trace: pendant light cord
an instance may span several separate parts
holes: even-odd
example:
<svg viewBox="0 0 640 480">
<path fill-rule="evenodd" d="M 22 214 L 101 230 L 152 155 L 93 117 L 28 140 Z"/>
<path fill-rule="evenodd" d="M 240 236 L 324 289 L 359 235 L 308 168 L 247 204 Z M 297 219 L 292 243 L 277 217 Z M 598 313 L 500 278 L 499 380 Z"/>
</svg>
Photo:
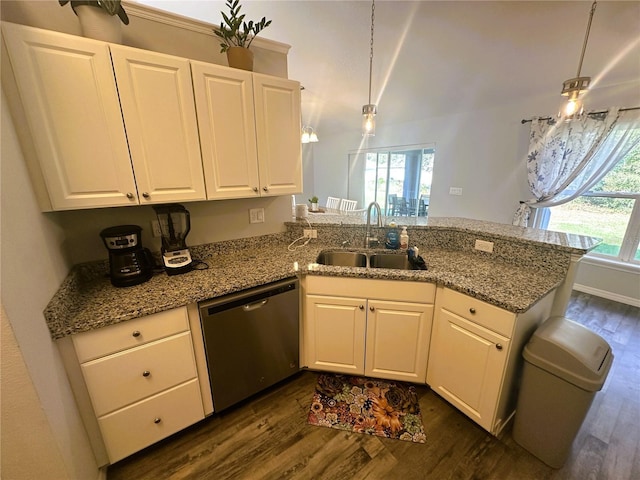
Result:
<svg viewBox="0 0 640 480">
<path fill-rule="evenodd" d="M 375 8 L 375 0 L 372 1 L 371 22 L 371 28 L 370 51 L 370 55 L 369 78 L 369 85 L 368 100 L 368 104 L 371 104 L 371 99 L 372 77 L 373 50 L 374 46 L 374 30 Z"/>
<path fill-rule="evenodd" d="M 594 0 L 591 9 L 583 45 L 580 59 L 579 63 L 576 77 L 580 77 L 580 74 L 587 45 L 591 26 L 593 17 L 597 4 L 597 0 Z"/>
</svg>

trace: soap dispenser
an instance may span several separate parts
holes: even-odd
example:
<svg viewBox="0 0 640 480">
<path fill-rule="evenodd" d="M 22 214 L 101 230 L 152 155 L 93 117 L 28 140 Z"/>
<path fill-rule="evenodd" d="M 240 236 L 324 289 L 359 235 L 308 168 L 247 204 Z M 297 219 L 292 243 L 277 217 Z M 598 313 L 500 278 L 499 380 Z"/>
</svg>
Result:
<svg viewBox="0 0 640 480">
<path fill-rule="evenodd" d="M 386 235 L 385 246 L 388 249 L 398 249 L 400 245 L 400 241 L 398 231 L 395 222 L 389 222 L 389 229 Z"/>
<path fill-rule="evenodd" d="M 402 227 L 402 231 L 400 235 L 400 248 L 402 249 L 406 249 L 408 248 L 409 240 L 408 234 L 406 228 L 407 227 Z"/>
</svg>

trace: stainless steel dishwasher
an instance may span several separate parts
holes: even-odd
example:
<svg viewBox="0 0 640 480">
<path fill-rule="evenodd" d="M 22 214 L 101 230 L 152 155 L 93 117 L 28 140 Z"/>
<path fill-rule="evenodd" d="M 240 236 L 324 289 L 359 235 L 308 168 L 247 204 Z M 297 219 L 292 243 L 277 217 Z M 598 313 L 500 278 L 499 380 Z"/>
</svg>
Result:
<svg viewBox="0 0 640 480">
<path fill-rule="evenodd" d="M 282 380 L 299 371 L 299 287 L 297 279 L 288 279 L 199 303 L 199 307 L 215 412 L 220 411 Z"/>
</svg>

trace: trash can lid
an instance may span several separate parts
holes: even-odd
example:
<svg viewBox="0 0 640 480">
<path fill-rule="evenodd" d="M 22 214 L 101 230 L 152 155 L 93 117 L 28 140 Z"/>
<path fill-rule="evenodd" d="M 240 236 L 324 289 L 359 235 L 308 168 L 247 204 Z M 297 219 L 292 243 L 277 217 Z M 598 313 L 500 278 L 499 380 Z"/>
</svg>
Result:
<svg viewBox="0 0 640 480">
<path fill-rule="evenodd" d="M 601 390 L 613 360 L 613 354 L 609 345 L 604 339 L 589 329 L 562 316 L 556 316 L 548 319 L 535 331 L 523 352 L 523 356 L 526 361 L 543 369 L 587 391 Z"/>
</svg>

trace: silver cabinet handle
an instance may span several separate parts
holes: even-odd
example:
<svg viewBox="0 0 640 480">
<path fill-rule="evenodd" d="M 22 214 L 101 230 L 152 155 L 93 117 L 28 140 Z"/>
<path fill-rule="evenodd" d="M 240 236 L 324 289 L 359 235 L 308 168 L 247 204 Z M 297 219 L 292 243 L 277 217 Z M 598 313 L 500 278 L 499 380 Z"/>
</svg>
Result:
<svg viewBox="0 0 640 480">
<path fill-rule="evenodd" d="M 496 343 L 496 349 L 498 350 L 502 350 L 503 348 L 502 344 L 498 343 L 497 345 Z"/>
<path fill-rule="evenodd" d="M 142 376 L 145 377 L 149 377 L 150 375 L 150 371 L 145 370 L 144 372 L 143 370 Z"/>
<path fill-rule="evenodd" d="M 266 187 L 263 187 L 263 191 L 268 192 L 268 187 L 264 186 Z"/>
<path fill-rule="evenodd" d="M 137 330 L 135 330 L 134 332 L 133 330 L 132 336 L 135 337 L 139 337 L 141 334 L 141 332 Z"/>
<path fill-rule="evenodd" d="M 364 305 L 360 305 L 359 308 L 360 310 L 364 310 Z"/>
<path fill-rule="evenodd" d="M 161 421 L 161 418 L 157 417 L 154 419 L 154 423 L 157 424 L 161 423 L 162 419 Z"/>
<path fill-rule="evenodd" d="M 145 199 L 149 199 L 150 198 L 150 194 L 147 192 L 143 192 L 143 194 L 142 194 Z"/>
<path fill-rule="evenodd" d="M 472 308 L 469 308 L 469 312 L 472 314 L 475 314 L 476 313 L 476 309 L 474 307 L 470 307 Z"/>
<path fill-rule="evenodd" d="M 253 191 L 257 193 L 258 191 L 258 187 L 253 187 Z"/>
<path fill-rule="evenodd" d="M 369 307 L 369 308 L 371 312 L 375 311 L 375 308 L 372 306 Z"/>
<path fill-rule="evenodd" d="M 126 195 L 127 198 L 130 199 L 134 199 L 134 195 L 130 192 L 129 191 Z"/>
</svg>

